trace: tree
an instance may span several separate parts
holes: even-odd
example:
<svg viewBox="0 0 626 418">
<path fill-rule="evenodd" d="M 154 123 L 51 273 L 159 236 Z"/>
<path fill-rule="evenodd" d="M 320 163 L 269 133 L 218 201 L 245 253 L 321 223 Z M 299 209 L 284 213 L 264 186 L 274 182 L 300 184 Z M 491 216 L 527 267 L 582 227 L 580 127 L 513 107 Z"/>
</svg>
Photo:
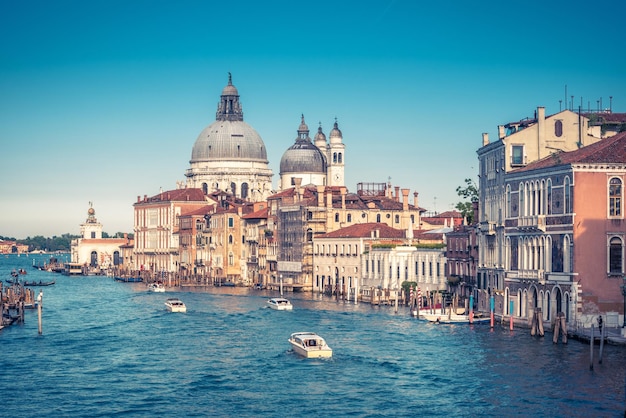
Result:
<svg viewBox="0 0 626 418">
<path fill-rule="evenodd" d="M 469 178 L 465 178 L 465 187 L 460 186 L 456 188 L 457 195 L 465 200 L 456 204 L 455 208 L 460 211 L 464 218 L 467 220 L 468 224 L 472 224 L 474 222 L 473 215 L 473 203 L 478 202 L 479 198 L 479 191 L 474 181 Z"/>
</svg>

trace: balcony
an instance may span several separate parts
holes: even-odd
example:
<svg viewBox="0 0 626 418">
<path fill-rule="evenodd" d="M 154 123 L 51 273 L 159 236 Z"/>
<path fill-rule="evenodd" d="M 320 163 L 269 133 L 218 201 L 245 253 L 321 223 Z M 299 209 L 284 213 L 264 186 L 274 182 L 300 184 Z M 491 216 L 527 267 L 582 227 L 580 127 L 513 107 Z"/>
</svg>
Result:
<svg viewBox="0 0 626 418">
<path fill-rule="evenodd" d="M 545 215 L 535 215 L 533 216 L 522 216 L 518 218 L 518 224 L 517 226 L 518 230 L 528 232 L 545 232 L 546 228 L 546 222 Z"/>
<path fill-rule="evenodd" d="M 487 235 L 495 235 L 496 231 L 496 222 L 484 221 L 480 223 L 480 230 L 482 234 Z"/>
</svg>

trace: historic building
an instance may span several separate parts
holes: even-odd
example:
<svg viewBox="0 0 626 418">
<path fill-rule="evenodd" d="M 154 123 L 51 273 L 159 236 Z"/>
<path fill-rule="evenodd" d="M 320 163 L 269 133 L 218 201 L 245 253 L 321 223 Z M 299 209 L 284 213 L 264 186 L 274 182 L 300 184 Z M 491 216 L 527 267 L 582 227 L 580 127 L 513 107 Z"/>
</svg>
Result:
<svg viewBox="0 0 626 418">
<path fill-rule="evenodd" d="M 256 130 L 244 121 L 242 107 L 238 91 L 232 83 L 232 78 L 229 73 L 228 85 L 223 89 L 216 113 L 216 121 L 205 128 L 199 135 L 193 147 L 190 162 L 190 167 L 185 174 L 187 178 L 187 187 L 202 189 L 205 195 L 217 191 L 226 191 L 239 198 L 252 201 L 263 201 L 272 193 L 272 172 L 268 165 L 267 154 L 264 142 Z"/>
<path fill-rule="evenodd" d="M 548 156 L 556 150 L 572 151 L 601 140 L 588 134 L 588 118 L 568 110 L 546 117 L 544 107 L 538 107 L 534 117 L 506 124 L 498 127 L 499 137 L 497 141 L 490 142 L 487 133 L 483 134 L 482 147 L 477 150 L 479 165 L 479 219 L 478 242 L 479 252 L 478 256 L 477 277 L 479 308 L 489 306 L 488 298 L 495 293 L 501 298 L 504 287 L 505 269 L 504 265 L 505 249 L 504 228 L 506 201 L 505 185 L 506 175 L 510 171 L 524 167 L 532 162 Z M 502 299 L 495 308 L 502 307 Z"/>
<path fill-rule="evenodd" d="M 623 325 L 625 272 L 626 224 L 624 216 L 624 185 L 626 181 L 626 131 L 572 152 L 558 152 L 508 174 L 505 183 L 504 273 L 503 296 L 504 314 L 524 320 L 530 319 L 540 309 L 544 321 L 552 321 L 561 311 L 566 317 L 569 325 L 583 324 L 588 327 L 602 314 L 609 326 Z M 513 301 L 513 312 L 508 310 Z"/>
<path fill-rule="evenodd" d="M 280 166 L 280 172 L 279 189 L 284 190 L 294 186 L 297 178 L 302 186 L 312 185 L 327 186 L 345 186 L 345 146 L 342 133 L 339 129 L 336 120 L 327 141 L 320 125 L 313 142 L 309 136 L 309 129 L 302 114 L 297 137 L 294 144 L 286 150 L 281 159 Z"/>
<path fill-rule="evenodd" d="M 415 194 L 413 204 L 409 203 L 409 190 L 396 188 L 394 195 L 384 183 L 367 187 L 361 184 L 357 193 L 348 193 L 346 187 L 300 185 L 300 179 L 296 178 L 295 187 L 282 191 L 268 198 L 269 213 L 275 220 L 275 235 L 277 242 L 277 262 L 276 271 L 269 286 L 276 286 L 281 276 L 284 285 L 295 290 L 313 290 L 313 238 L 318 235 L 325 234 L 354 224 L 373 223 L 385 224 L 394 228 L 404 230 L 420 224 L 420 216 L 423 210 L 417 206 L 417 194 Z"/>
<path fill-rule="evenodd" d="M 120 251 L 120 247 L 131 244 L 127 237 L 119 238 L 102 238 L 103 227 L 96 217 L 94 208 L 90 205 L 85 222 L 80 225 L 80 233 L 81 237 L 71 241 L 71 246 L 70 251 L 72 263 L 81 265 L 83 268 L 83 273 L 100 273 L 106 270 L 110 270 L 119 269 L 123 262 Z"/>
<path fill-rule="evenodd" d="M 183 266 L 180 263 L 180 244 L 179 240 L 180 216 L 204 208 L 208 205 L 215 203 L 198 188 L 185 188 L 161 192 L 153 197 L 138 197 L 134 207 L 134 234 L 135 242 L 133 266 L 134 270 L 145 271 L 150 275 L 172 272 L 179 272 Z"/>
</svg>

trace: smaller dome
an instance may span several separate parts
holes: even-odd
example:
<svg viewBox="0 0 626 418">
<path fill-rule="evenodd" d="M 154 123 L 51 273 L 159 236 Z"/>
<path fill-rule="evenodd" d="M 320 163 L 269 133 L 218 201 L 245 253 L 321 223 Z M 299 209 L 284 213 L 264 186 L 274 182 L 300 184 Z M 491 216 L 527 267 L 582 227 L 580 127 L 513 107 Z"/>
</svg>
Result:
<svg viewBox="0 0 626 418">
<path fill-rule="evenodd" d="M 326 140 L 326 135 L 323 133 L 321 123 L 320 124 L 319 128 L 318 126 L 318 131 L 316 134 L 314 138 L 315 143 L 322 142 L 322 140 L 325 144 Z"/>
<path fill-rule="evenodd" d="M 338 125 L 339 124 L 335 121 L 333 129 L 330 132 L 330 138 L 342 138 L 342 133 L 340 129 L 339 131 Z"/>
<path fill-rule="evenodd" d="M 293 173 L 315 173 L 326 174 L 326 164 L 324 156 L 320 150 L 309 141 L 303 140 L 298 140 L 295 144 L 290 147 L 283 155 L 280 162 L 280 174 Z"/>
</svg>

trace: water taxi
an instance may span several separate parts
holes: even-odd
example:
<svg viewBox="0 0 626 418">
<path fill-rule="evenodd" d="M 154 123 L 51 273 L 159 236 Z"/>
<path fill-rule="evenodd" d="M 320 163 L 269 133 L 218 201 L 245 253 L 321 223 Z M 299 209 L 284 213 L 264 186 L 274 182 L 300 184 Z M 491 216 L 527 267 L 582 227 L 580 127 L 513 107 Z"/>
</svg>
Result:
<svg viewBox="0 0 626 418">
<path fill-rule="evenodd" d="M 166 300 L 165 304 L 167 309 L 171 312 L 186 312 L 187 309 L 186 306 L 180 299 L 176 298 L 170 298 Z"/>
<path fill-rule="evenodd" d="M 452 324 L 459 323 L 470 324 L 470 315 L 465 314 L 443 313 L 435 313 L 419 312 L 419 318 L 431 322 L 435 323 Z M 472 323 L 477 323 L 490 321 L 490 317 L 485 317 L 478 313 L 474 313 L 472 320 Z"/>
<path fill-rule="evenodd" d="M 268 307 L 275 310 L 292 310 L 293 306 L 289 300 L 284 298 L 270 298 L 267 302 Z"/>
<path fill-rule="evenodd" d="M 332 357 L 332 349 L 327 344 L 323 338 L 312 332 L 299 332 L 291 334 L 289 341 L 294 351 L 298 354 L 306 358 L 328 358 Z"/>
<path fill-rule="evenodd" d="M 165 292 L 165 286 L 162 284 L 164 283 L 156 282 L 155 283 L 151 283 L 147 285 L 147 287 L 148 291 L 153 292 L 161 292 L 159 293 Z"/>
</svg>

